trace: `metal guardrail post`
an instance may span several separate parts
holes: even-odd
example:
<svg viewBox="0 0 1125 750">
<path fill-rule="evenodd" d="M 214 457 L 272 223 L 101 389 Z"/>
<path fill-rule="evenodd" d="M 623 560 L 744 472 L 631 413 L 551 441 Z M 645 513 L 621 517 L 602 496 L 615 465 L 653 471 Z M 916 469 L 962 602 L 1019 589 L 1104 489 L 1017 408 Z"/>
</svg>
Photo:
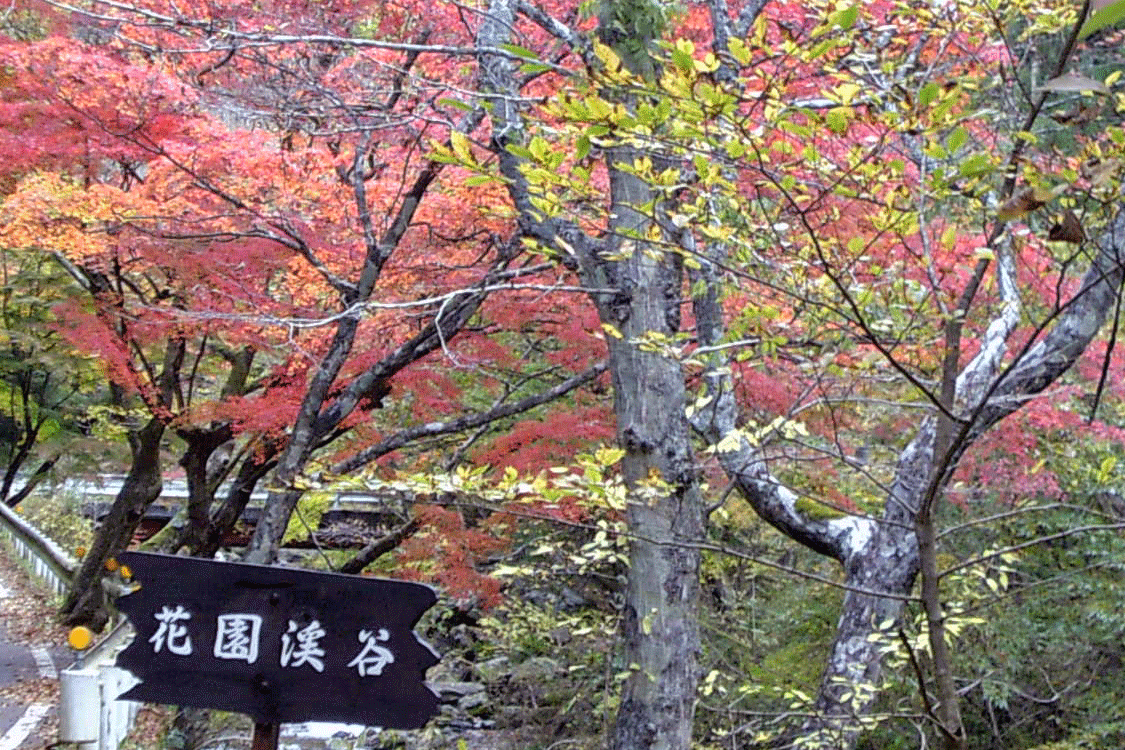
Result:
<svg viewBox="0 0 1125 750">
<path fill-rule="evenodd" d="M 99 682 L 99 670 L 90 668 L 70 668 L 60 671 L 59 741 L 79 744 L 79 750 L 96 750 L 100 731 L 101 693 Z"/>
</svg>

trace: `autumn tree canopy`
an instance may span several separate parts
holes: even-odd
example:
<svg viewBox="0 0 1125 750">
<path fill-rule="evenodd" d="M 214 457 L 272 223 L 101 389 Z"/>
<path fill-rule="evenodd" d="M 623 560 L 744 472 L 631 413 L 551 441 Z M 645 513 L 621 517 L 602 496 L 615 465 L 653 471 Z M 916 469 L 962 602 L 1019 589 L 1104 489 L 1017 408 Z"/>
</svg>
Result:
<svg viewBox="0 0 1125 750">
<path fill-rule="evenodd" d="M 968 616 L 958 574 L 1009 553 L 1000 549 L 950 561 L 943 546 L 972 524 L 980 492 L 1053 500 L 1063 493 L 1041 451 L 1048 432 L 1115 444 L 1121 429 L 1103 406 L 1120 381 L 1115 346 L 1123 235 L 1120 21 L 1120 5 L 923 3 L 727 2 L 477 3 L 121 3 L 23 5 L 6 20 L 0 147 L 6 152 L 2 242 L 14 251 L 53 259 L 84 292 L 55 312 L 74 347 L 100 360 L 133 452 L 129 481 L 66 606 L 74 619 L 98 608 L 97 578 L 159 491 L 166 440 L 174 432 L 192 490 L 188 544 L 198 551 L 217 516 L 234 523 L 259 480 L 270 493 L 245 559 L 272 564 L 295 508 L 307 490 L 356 475 L 562 512 L 542 475 L 566 473 L 577 451 L 614 438 L 627 503 L 586 503 L 584 511 L 622 519 L 631 550 L 622 614 L 624 679 L 614 747 L 689 748 L 692 738 L 701 645 L 698 619 L 702 554 L 722 530 L 729 491 L 789 540 L 839 564 L 843 604 L 820 686 L 777 736 L 797 747 L 850 747 L 872 725 L 885 663 L 900 659 L 916 665 L 925 731 L 952 749 L 967 747 L 950 645 Z M 219 478 L 239 476 L 227 508 L 211 508 Z M 467 531 L 462 516 L 428 516 L 443 535 Z M 550 415 L 520 416 L 552 402 Z M 968 518 L 951 526 L 950 507 Z"/>
</svg>

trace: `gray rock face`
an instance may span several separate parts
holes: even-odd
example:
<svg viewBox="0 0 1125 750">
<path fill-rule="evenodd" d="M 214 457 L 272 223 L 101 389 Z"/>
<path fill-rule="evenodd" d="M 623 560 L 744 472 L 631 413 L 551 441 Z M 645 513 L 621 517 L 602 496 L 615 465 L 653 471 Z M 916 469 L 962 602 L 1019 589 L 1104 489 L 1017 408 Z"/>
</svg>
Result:
<svg viewBox="0 0 1125 750">
<path fill-rule="evenodd" d="M 510 659 L 506 656 L 498 656 L 486 661 L 480 662 L 474 665 L 475 670 L 480 679 L 487 683 L 493 683 L 501 681 L 504 677 L 510 673 L 511 668 Z"/>
<path fill-rule="evenodd" d="M 558 662 L 548 657 L 542 656 L 535 656 L 511 669 L 511 677 L 513 681 L 524 683 L 534 683 L 547 680 L 559 673 L 561 668 Z"/>
</svg>

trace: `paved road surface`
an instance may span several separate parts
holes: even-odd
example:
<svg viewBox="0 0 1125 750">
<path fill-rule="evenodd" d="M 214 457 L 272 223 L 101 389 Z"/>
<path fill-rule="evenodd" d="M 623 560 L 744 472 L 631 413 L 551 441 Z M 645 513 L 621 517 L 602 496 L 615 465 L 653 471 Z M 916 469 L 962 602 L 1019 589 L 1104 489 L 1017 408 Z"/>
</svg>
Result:
<svg viewBox="0 0 1125 750">
<path fill-rule="evenodd" d="M 21 643 L 7 628 L 17 608 L 26 604 L 19 599 L 27 594 L 16 588 L 19 584 L 11 580 L 11 572 L 0 566 L 0 750 L 27 750 L 44 747 L 55 739 L 44 735 L 45 725 L 49 716 L 55 713 L 54 701 L 45 698 L 41 687 L 43 678 L 57 680 L 56 666 L 48 649 L 42 646 L 29 646 Z"/>
</svg>

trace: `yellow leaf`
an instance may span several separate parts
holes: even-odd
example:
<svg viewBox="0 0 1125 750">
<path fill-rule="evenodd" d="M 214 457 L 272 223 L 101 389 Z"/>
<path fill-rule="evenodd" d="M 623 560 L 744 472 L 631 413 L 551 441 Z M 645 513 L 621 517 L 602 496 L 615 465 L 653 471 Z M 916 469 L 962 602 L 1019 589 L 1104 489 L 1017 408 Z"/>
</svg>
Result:
<svg viewBox="0 0 1125 750">
<path fill-rule="evenodd" d="M 604 64 L 609 72 L 616 72 L 620 70 L 622 66 L 621 59 L 612 48 L 599 42 L 595 42 L 594 47 L 595 56 Z"/>
<path fill-rule="evenodd" d="M 623 336 L 619 330 L 614 326 L 604 322 L 601 326 L 604 332 L 608 335 L 619 340 L 623 338 Z"/>
<path fill-rule="evenodd" d="M 975 249 L 973 256 L 974 259 L 995 260 L 995 254 L 993 250 L 987 247 L 979 247 Z"/>
<path fill-rule="evenodd" d="M 850 105 L 857 93 L 861 92 L 861 87 L 857 84 L 850 82 L 846 82 L 836 88 L 835 93 L 840 102 L 845 105 Z"/>
<path fill-rule="evenodd" d="M 737 429 L 731 431 L 724 436 L 716 446 L 716 450 L 721 453 L 726 453 L 738 451 L 741 447 L 742 443 L 742 433 Z"/>
<path fill-rule="evenodd" d="M 469 140 L 465 134 L 458 131 L 452 131 L 450 135 L 450 142 L 454 152 L 464 163 L 469 164 L 475 163 L 471 153 Z"/>
<path fill-rule="evenodd" d="M 944 231 L 941 236 L 940 241 L 941 246 L 945 249 L 948 250 L 952 249 L 956 241 L 956 227 L 950 224 Z"/>
<path fill-rule="evenodd" d="M 615 464 L 624 457 L 625 451 L 619 448 L 614 448 L 604 447 L 597 450 L 595 456 L 596 460 L 601 464 L 607 466 Z"/>
</svg>

